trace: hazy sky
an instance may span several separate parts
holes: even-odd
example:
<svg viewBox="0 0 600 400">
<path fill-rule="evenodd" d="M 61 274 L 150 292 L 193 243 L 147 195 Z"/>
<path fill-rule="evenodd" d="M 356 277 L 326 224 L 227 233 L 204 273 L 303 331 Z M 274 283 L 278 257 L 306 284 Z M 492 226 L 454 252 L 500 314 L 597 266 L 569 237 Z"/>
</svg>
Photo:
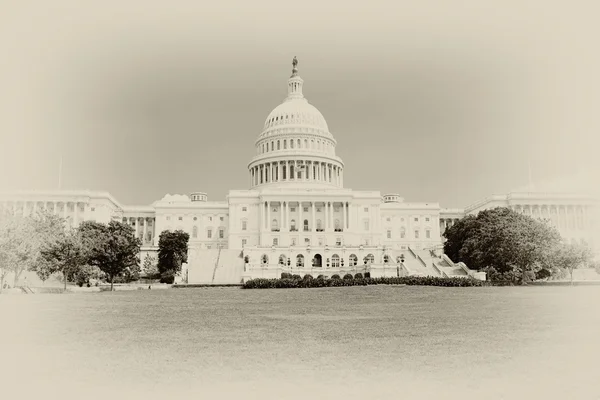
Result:
<svg viewBox="0 0 600 400">
<path fill-rule="evenodd" d="M 59 160 L 63 154 L 63 189 L 107 190 L 124 204 L 148 204 L 168 193 L 207 192 L 210 200 L 224 200 L 228 190 L 249 188 L 247 164 L 255 154 L 254 144 L 270 111 L 285 99 L 292 58 L 297 55 L 306 98 L 323 113 L 338 144 L 337 153 L 345 162 L 344 186 L 353 189 L 400 193 L 408 201 L 437 201 L 444 207 L 463 207 L 483 197 L 528 184 L 528 161 L 535 181 L 581 170 L 600 172 L 599 139 L 600 129 L 600 72 L 598 8 L 593 1 L 306 1 L 62 1 L 11 1 L 3 2 L 0 12 L 0 189 L 52 189 L 57 188 Z"/>
</svg>

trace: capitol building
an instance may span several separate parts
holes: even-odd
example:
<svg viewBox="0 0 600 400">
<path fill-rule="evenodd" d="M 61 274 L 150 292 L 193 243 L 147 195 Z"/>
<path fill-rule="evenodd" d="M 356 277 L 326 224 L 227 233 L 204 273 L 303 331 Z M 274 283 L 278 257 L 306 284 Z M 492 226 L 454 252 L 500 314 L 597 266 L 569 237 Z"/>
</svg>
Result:
<svg viewBox="0 0 600 400">
<path fill-rule="evenodd" d="M 439 276 L 470 276 L 485 280 L 485 274 L 473 271 L 462 263 L 455 264 L 441 252 L 443 231 L 467 214 L 474 214 L 485 209 L 501 206 L 535 217 L 547 219 L 569 241 L 588 242 L 597 252 L 600 248 L 598 238 L 600 201 L 593 195 L 546 188 L 526 188 L 503 195 L 495 195 L 462 209 L 443 209 L 438 202 L 407 202 L 400 194 L 353 190 L 344 186 L 345 163 L 336 153 L 337 142 L 322 114 L 304 96 L 302 80 L 294 58 L 292 73 L 287 82 L 287 97 L 268 115 L 255 143 L 254 155 L 248 162 L 248 189 L 230 190 L 224 201 L 211 201 L 205 192 L 167 195 L 150 205 L 138 206 L 120 204 L 110 193 L 95 191 L 31 191 L 0 193 L 0 207 L 25 215 L 46 209 L 65 217 L 71 226 L 77 226 L 81 221 L 92 220 L 105 223 L 115 219 L 131 225 L 142 242 L 142 262 L 148 253 L 156 258 L 159 234 L 166 230 L 182 230 L 190 234 L 188 257 L 181 279 L 189 283 L 226 284 L 259 277 L 274 278 L 285 272 L 328 276 L 369 271 L 372 276 L 424 275 Z"/>
</svg>

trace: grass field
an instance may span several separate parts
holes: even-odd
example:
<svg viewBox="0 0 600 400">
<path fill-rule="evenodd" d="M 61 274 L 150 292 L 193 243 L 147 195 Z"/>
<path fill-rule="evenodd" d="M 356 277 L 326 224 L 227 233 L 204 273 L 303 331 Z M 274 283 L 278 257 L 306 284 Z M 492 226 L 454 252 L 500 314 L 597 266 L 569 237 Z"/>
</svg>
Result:
<svg viewBox="0 0 600 400">
<path fill-rule="evenodd" d="M 300 399 L 456 398 L 501 399 L 539 398 L 600 399 L 600 287 L 458 288 L 373 286 L 365 287 L 280 290 L 243 290 L 235 288 L 212 288 L 57 295 L 0 296 L 2 375 L 0 393 L 18 393 L 21 398 L 98 398 L 109 394 L 111 398 L 189 398 Z"/>
</svg>

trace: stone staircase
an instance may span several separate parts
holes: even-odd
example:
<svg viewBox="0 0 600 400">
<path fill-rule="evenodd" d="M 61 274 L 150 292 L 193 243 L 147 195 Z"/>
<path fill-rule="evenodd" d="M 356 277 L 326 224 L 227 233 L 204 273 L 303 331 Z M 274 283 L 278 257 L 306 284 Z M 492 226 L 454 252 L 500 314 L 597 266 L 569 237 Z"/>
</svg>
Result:
<svg viewBox="0 0 600 400">
<path fill-rule="evenodd" d="M 416 252 L 427 264 L 431 265 L 433 269 L 440 271 L 438 276 L 449 277 L 468 277 L 467 271 L 463 268 L 458 265 L 453 263 L 446 257 L 433 250 L 426 249 Z"/>
<path fill-rule="evenodd" d="M 444 275 L 440 271 L 436 269 L 434 265 L 425 258 L 423 258 L 423 252 L 414 250 L 409 247 L 409 249 L 403 253 L 405 257 L 404 264 L 410 275 L 419 276 L 427 276 L 440 277 Z"/>
</svg>

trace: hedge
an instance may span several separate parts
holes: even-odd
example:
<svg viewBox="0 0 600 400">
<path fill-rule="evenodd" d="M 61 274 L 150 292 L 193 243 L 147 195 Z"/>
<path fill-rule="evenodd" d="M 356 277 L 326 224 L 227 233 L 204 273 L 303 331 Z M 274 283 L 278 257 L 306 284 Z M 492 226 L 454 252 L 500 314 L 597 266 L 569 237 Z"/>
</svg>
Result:
<svg viewBox="0 0 600 400">
<path fill-rule="evenodd" d="M 404 284 L 407 285 L 432 286 L 451 287 L 473 287 L 490 286 L 488 282 L 476 280 L 472 278 L 454 277 L 450 278 L 432 277 L 415 277 L 417 276 L 399 277 L 365 278 L 359 277 L 355 278 L 351 276 L 348 279 L 346 274 L 342 280 L 337 277 L 333 277 L 330 279 L 319 278 L 314 280 L 310 275 L 306 275 L 303 279 L 293 278 L 271 279 L 259 278 L 250 280 L 244 283 L 242 288 L 247 289 L 293 288 L 337 287 L 342 286 L 392 285 Z"/>
</svg>

